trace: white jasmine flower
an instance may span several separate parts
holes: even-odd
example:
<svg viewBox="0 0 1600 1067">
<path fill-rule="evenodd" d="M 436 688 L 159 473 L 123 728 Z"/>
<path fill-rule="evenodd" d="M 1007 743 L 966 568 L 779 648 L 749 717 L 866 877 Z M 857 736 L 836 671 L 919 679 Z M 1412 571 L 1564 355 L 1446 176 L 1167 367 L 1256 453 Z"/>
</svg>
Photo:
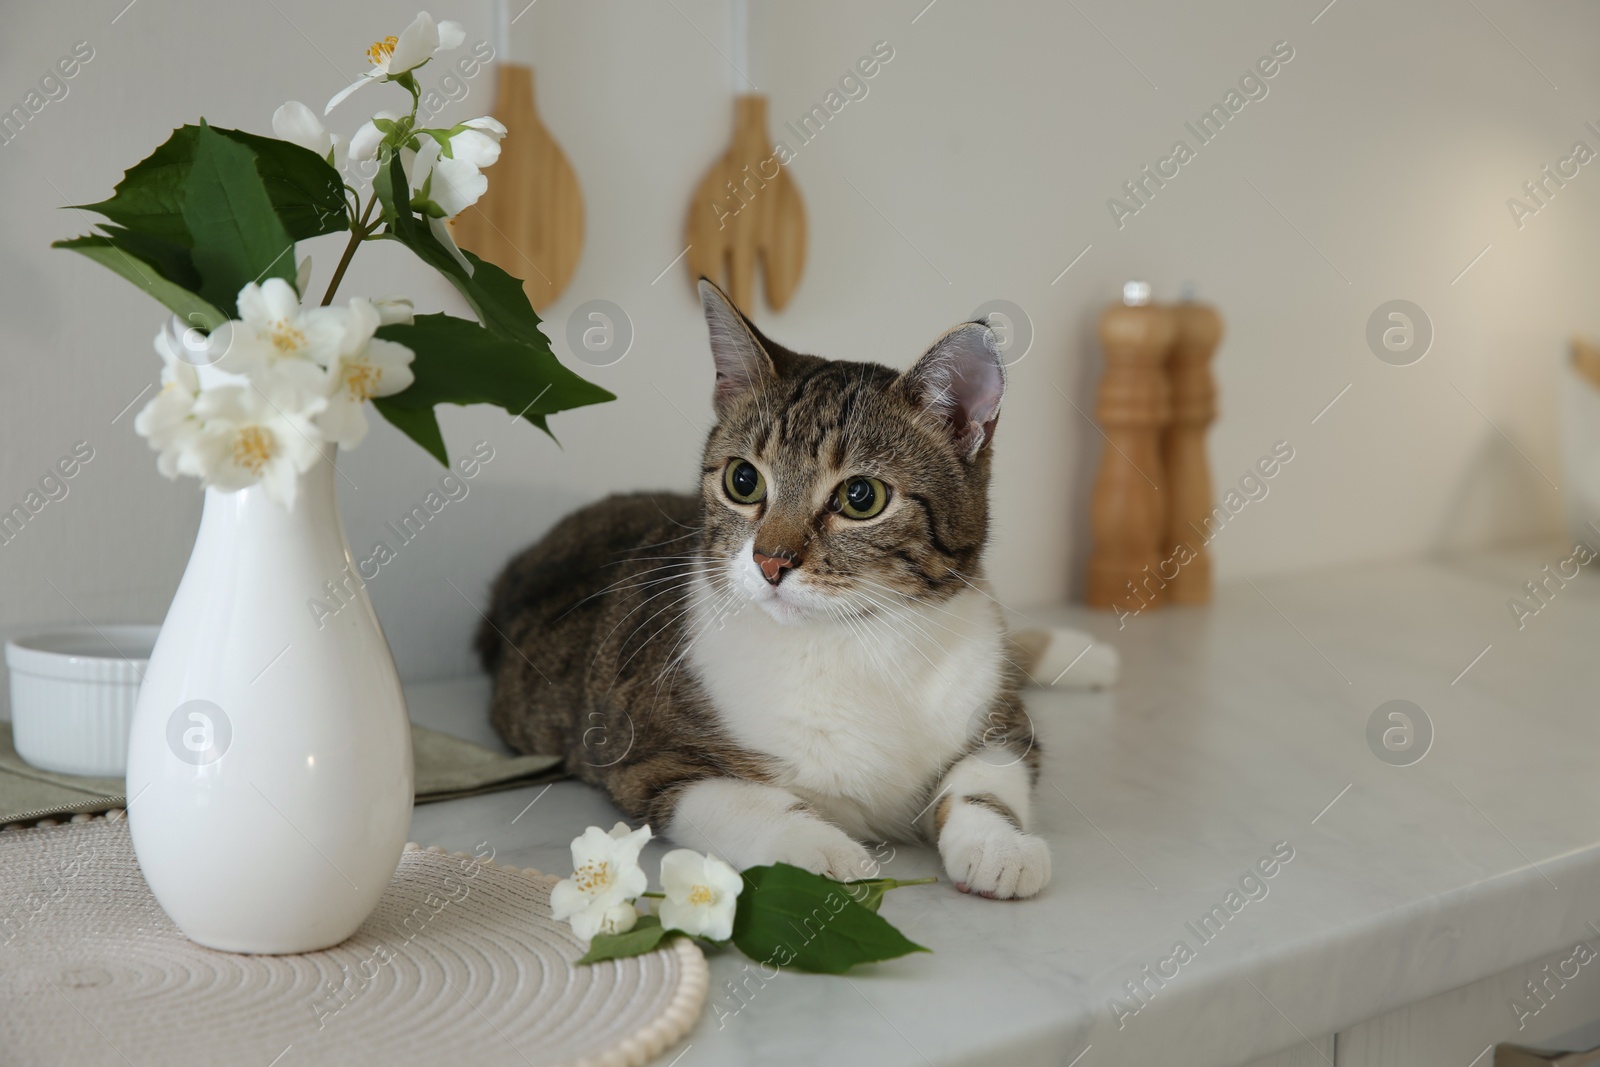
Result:
<svg viewBox="0 0 1600 1067">
<path fill-rule="evenodd" d="M 337 160 L 341 139 L 327 130 L 317 116 L 303 102 L 289 101 L 279 107 L 272 117 L 273 132 L 278 138 L 308 149 L 337 167 Z"/>
<path fill-rule="evenodd" d="M 180 473 L 200 473 L 180 469 L 180 461 L 193 455 L 192 444 L 202 429 L 193 412 L 200 387 L 196 367 L 185 357 L 184 340 L 174 332 L 182 326 L 170 321 L 155 337 L 154 348 L 163 359 L 162 388 L 144 407 L 135 419 L 134 428 L 158 454 L 158 469 L 163 476 L 173 480 Z"/>
<path fill-rule="evenodd" d="M 369 162 L 376 159 L 380 147 L 384 139 L 393 129 L 393 123 L 401 117 L 398 112 L 390 110 L 380 110 L 357 130 L 351 139 L 348 152 L 348 159 L 353 163 Z"/>
<path fill-rule="evenodd" d="M 411 206 L 427 218 L 431 232 L 470 277 L 476 270 L 461 252 L 446 222 L 478 201 L 487 190 L 488 181 L 480 168 L 493 164 L 500 155 L 499 141 L 506 133 L 505 127 L 494 119 L 485 117 L 465 123 L 444 135 L 424 133 L 420 150 L 404 154 L 412 189 Z"/>
<path fill-rule="evenodd" d="M 180 471 L 202 475 L 207 484 L 229 492 L 260 483 L 269 499 L 291 510 L 297 497 L 300 476 L 321 458 L 319 432 L 311 421 L 327 404 L 326 399 L 279 386 L 267 394 L 253 385 L 221 385 L 201 391 L 193 411 L 203 425 L 201 432 L 183 446 L 184 455 L 179 462 Z"/>
<path fill-rule="evenodd" d="M 743 887 L 743 880 L 735 869 L 718 858 L 703 855 L 688 849 L 674 849 L 662 857 L 661 882 L 665 897 L 656 909 L 664 928 L 723 942 L 731 937 L 737 898 Z"/>
<path fill-rule="evenodd" d="M 414 320 L 414 306 L 411 299 L 404 297 L 388 297 L 371 301 L 379 315 L 380 325 L 401 324 L 411 325 Z"/>
<path fill-rule="evenodd" d="M 648 880 L 638 861 L 641 850 L 652 834 L 649 825 L 631 831 L 625 823 L 619 821 L 608 834 L 593 825 L 571 843 L 574 871 L 571 878 L 559 881 L 550 894 L 553 918 L 567 920 L 578 937 L 588 940 L 603 932 L 627 932 L 636 919 L 631 902 L 647 889 Z"/>
<path fill-rule="evenodd" d="M 452 21 L 435 22 L 427 12 L 420 12 L 415 19 L 398 37 L 388 36 L 374 43 L 367 51 L 367 57 L 373 65 L 361 78 L 335 95 L 324 110 L 326 114 L 357 90 L 372 82 L 395 79 L 428 62 L 438 52 L 455 48 L 463 43 L 465 34 L 460 24 Z"/>
<path fill-rule="evenodd" d="M 639 916 L 634 904 L 626 900 L 606 910 L 600 921 L 598 934 L 619 934 L 629 932 L 636 924 Z"/>
<path fill-rule="evenodd" d="M 475 268 L 465 257 L 455 240 L 443 207 L 429 201 L 429 176 L 442 148 L 433 138 L 427 138 L 420 151 L 402 150 L 402 164 L 412 183 L 413 191 L 411 206 L 422 213 L 433 235 L 461 267 L 468 277 L 475 275 Z M 446 180 L 441 179 L 441 188 Z"/>
<path fill-rule="evenodd" d="M 412 384 L 415 376 L 409 367 L 415 355 L 407 346 L 374 337 L 374 332 L 382 323 L 382 314 L 372 302 L 357 297 L 350 302 L 345 334 L 337 359 L 328 367 L 325 391 L 328 403 L 316 422 L 326 438 L 348 448 L 358 446 L 368 429 L 364 408 L 367 400 L 400 392 Z"/>
<path fill-rule="evenodd" d="M 500 157 L 500 141 L 506 134 L 506 128 L 494 118 L 481 117 L 462 124 L 443 135 L 431 135 L 416 155 L 412 170 L 412 207 L 432 217 L 452 218 L 479 200 L 489 185 L 481 169 L 491 165 Z"/>
<path fill-rule="evenodd" d="M 460 124 L 471 130 L 484 134 L 492 138 L 496 145 L 508 132 L 505 126 L 497 120 L 490 116 L 481 116 L 476 118 L 467 120 Z M 499 154 L 496 150 L 496 159 Z"/>
<path fill-rule="evenodd" d="M 224 325 L 212 334 L 210 344 L 223 352 L 216 362 L 220 370 L 245 375 L 265 388 L 278 381 L 309 393 L 321 393 L 325 381 L 324 370 L 335 362 L 345 333 L 346 310 L 333 308 L 302 309 L 299 295 L 287 281 L 272 277 L 262 284 L 248 283 L 237 297 L 240 318 Z"/>
</svg>

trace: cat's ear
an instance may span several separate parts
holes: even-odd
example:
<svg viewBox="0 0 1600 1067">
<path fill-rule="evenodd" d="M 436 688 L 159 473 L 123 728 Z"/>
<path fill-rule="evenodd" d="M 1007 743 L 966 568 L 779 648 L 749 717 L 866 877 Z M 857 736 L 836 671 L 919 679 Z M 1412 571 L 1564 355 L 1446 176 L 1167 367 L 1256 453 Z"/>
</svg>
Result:
<svg viewBox="0 0 1600 1067">
<path fill-rule="evenodd" d="M 751 325 L 717 285 L 702 277 L 697 285 L 709 331 L 711 349 L 716 368 L 716 379 L 713 400 L 716 407 L 720 408 L 735 397 L 768 384 L 778 376 L 775 365 Z"/>
<path fill-rule="evenodd" d="M 942 421 L 963 458 L 972 458 L 992 440 L 1005 387 L 1005 373 L 994 331 L 982 322 L 968 322 L 954 328 L 939 339 L 902 378 L 913 402 Z"/>
</svg>

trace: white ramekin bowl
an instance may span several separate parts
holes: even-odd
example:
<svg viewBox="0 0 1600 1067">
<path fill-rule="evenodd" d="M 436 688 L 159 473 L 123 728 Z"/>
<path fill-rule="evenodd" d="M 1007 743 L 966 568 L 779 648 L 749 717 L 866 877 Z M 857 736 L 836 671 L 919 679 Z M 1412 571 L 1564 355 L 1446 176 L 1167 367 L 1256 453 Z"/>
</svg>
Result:
<svg viewBox="0 0 1600 1067">
<path fill-rule="evenodd" d="M 143 674 L 160 627 L 152 625 L 110 625 L 97 628 L 63 628 L 7 641 L 5 655 L 10 675 L 10 706 L 14 744 L 19 755 L 33 766 L 56 773 L 116 777 L 125 774 L 130 726 Z"/>
</svg>

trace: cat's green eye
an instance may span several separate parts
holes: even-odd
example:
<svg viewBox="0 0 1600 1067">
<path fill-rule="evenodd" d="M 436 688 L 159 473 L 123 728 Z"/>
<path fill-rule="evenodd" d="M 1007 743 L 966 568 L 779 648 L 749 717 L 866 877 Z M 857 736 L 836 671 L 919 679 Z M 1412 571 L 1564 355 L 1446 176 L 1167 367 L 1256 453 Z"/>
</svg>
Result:
<svg viewBox="0 0 1600 1067">
<path fill-rule="evenodd" d="M 837 511 L 849 519 L 864 520 L 875 517 L 883 511 L 889 500 L 889 490 L 879 479 L 863 476 L 855 476 L 842 483 L 836 491 L 834 504 Z"/>
<path fill-rule="evenodd" d="M 764 478 L 758 468 L 747 460 L 735 459 L 728 464 L 724 477 L 724 488 L 730 499 L 741 504 L 755 504 L 764 500 L 766 493 L 766 486 Z"/>
</svg>

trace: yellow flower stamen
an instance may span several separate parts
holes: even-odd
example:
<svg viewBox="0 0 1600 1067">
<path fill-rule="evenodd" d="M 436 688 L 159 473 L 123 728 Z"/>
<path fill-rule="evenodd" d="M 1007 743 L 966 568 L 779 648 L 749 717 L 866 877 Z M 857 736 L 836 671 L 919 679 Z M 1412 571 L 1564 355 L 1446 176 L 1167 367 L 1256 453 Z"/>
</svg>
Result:
<svg viewBox="0 0 1600 1067">
<path fill-rule="evenodd" d="M 690 904 L 697 906 L 709 906 L 715 902 L 714 892 L 707 886 L 695 884 L 689 893 L 687 899 Z"/>
<path fill-rule="evenodd" d="M 372 64 L 377 65 L 382 63 L 391 57 L 399 41 L 396 36 L 390 35 L 372 44 L 366 52 L 367 57 Z"/>
<path fill-rule="evenodd" d="M 279 319 L 272 324 L 268 331 L 271 342 L 280 352 L 295 352 L 304 348 L 306 341 L 304 333 L 292 325 L 286 319 Z"/>
<path fill-rule="evenodd" d="M 234 463 L 258 476 L 277 451 L 275 438 L 270 432 L 259 426 L 248 426 L 239 431 L 234 443 L 232 458 Z"/>
<path fill-rule="evenodd" d="M 369 363 L 347 363 L 344 369 L 343 378 L 350 397 L 357 402 L 363 402 L 375 396 L 381 382 L 382 370 Z"/>
<path fill-rule="evenodd" d="M 594 894 L 609 887 L 614 882 L 614 875 L 607 860 L 598 863 L 590 862 L 579 867 L 573 874 L 573 881 L 581 891 L 587 894 Z"/>
</svg>

